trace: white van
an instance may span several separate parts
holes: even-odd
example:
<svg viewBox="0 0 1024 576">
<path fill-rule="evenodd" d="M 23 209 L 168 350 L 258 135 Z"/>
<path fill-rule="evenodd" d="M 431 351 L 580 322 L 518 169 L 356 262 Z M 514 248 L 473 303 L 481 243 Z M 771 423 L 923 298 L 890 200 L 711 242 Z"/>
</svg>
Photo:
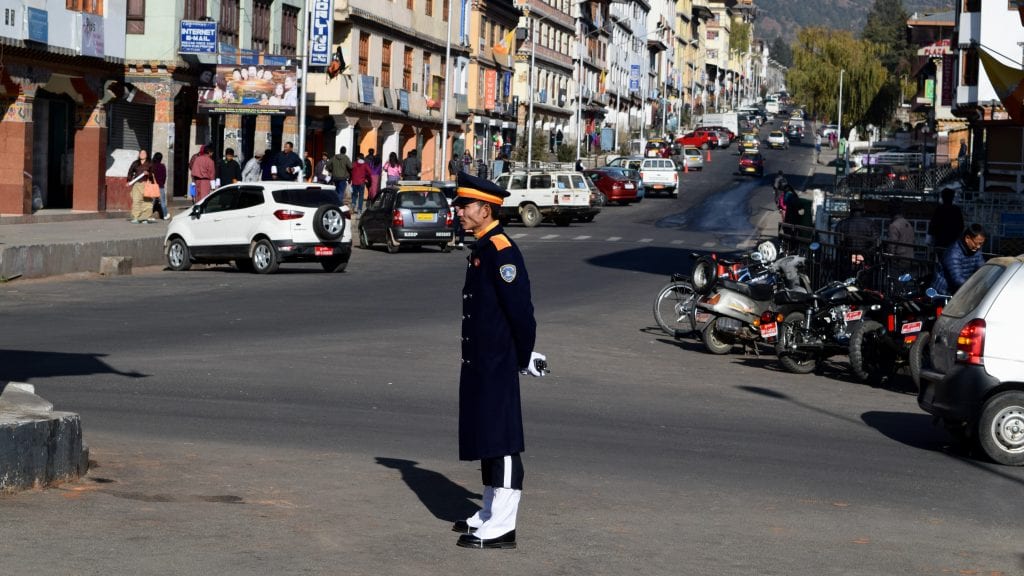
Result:
<svg viewBox="0 0 1024 576">
<path fill-rule="evenodd" d="M 503 220 L 520 220 L 526 227 L 533 227 L 545 220 L 549 220 L 560 226 L 568 226 L 575 218 L 586 215 L 590 210 L 590 190 L 582 173 L 569 171 L 533 171 L 506 173 L 498 177 L 495 182 L 510 194 L 503 203 L 501 216 Z"/>
</svg>

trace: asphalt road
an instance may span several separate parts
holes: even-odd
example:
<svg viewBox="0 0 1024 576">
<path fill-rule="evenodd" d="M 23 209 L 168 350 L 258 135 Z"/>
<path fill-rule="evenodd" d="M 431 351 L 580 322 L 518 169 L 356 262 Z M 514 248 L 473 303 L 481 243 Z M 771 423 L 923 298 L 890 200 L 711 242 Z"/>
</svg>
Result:
<svg viewBox="0 0 1024 576">
<path fill-rule="evenodd" d="M 719 250 L 757 234 L 749 222 L 769 213 L 771 175 L 781 167 L 793 178 L 807 173 L 809 148 L 766 152 L 768 175 L 758 181 L 737 177 L 735 149 L 716 151 L 705 173 L 684 174 L 681 198 L 648 198 L 638 205 L 607 208 L 593 224 L 506 229 L 525 251 L 540 329 L 537 348 L 548 355 L 551 375 L 523 381 L 526 484 L 515 551 L 474 551 L 457 548 L 449 522 L 472 513 L 479 500 L 479 468 L 456 459 L 459 297 L 466 253 L 356 251 L 347 273 L 328 275 L 315 266 L 288 266 L 268 278 L 217 267 L 180 273 L 147 269 L 128 277 L 0 284 L 0 379 L 32 382 L 59 409 L 80 412 L 94 465 L 86 479 L 60 488 L 0 497 L 0 574 L 553 574 L 716 574 L 757 575 L 952 574 L 1024 574 L 1024 532 L 1019 521 L 1024 470 L 1000 467 L 954 449 L 906 391 L 866 387 L 850 381 L 840 358 L 814 376 L 783 373 L 772 356 L 710 356 L 693 340 L 672 341 L 653 326 L 651 300 L 672 271 L 686 270 L 691 250 Z"/>
</svg>

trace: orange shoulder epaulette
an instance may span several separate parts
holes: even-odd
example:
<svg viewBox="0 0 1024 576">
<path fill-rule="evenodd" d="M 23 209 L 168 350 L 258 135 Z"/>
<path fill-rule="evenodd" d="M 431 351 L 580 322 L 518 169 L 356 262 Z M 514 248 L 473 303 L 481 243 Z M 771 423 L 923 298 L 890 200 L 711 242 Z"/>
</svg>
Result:
<svg viewBox="0 0 1024 576">
<path fill-rule="evenodd" d="M 503 234 L 495 234 L 491 239 L 492 244 L 493 244 L 498 252 L 511 247 L 511 242 L 508 237 Z"/>
</svg>

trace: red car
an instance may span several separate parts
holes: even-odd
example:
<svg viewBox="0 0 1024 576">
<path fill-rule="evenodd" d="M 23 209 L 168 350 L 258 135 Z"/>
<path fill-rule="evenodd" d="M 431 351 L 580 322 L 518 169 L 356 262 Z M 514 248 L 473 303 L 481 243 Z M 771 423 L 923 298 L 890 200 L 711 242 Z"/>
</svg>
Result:
<svg viewBox="0 0 1024 576">
<path fill-rule="evenodd" d="M 764 158 L 759 152 L 743 152 L 740 157 L 739 161 L 738 170 L 739 174 L 753 174 L 760 177 L 764 175 Z"/>
<path fill-rule="evenodd" d="M 583 171 L 583 175 L 591 181 L 607 198 L 609 202 L 617 202 L 623 205 L 636 201 L 639 187 L 639 183 L 624 176 L 621 168 L 597 168 Z"/>
<path fill-rule="evenodd" d="M 718 146 L 718 135 L 716 131 L 702 129 L 698 129 L 676 139 L 676 143 L 682 146 L 691 146 L 704 149 L 714 148 Z"/>
</svg>

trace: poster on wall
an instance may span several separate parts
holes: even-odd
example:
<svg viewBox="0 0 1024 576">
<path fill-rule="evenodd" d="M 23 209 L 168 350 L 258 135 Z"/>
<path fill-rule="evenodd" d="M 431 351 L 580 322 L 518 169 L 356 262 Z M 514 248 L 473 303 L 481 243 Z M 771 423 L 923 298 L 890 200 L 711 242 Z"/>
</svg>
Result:
<svg viewBox="0 0 1024 576">
<path fill-rule="evenodd" d="M 233 114 L 287 114 L 295 112 L 298 101 L 298 91 L 296 69 L 292 66 L 272 66 L 251 64 L 247 66 L 235 65 L 222 65 L 207 67 L 200 75 L 200 83 L 198 97 L 198 107 L 200 112 Z"/>
</svg>

